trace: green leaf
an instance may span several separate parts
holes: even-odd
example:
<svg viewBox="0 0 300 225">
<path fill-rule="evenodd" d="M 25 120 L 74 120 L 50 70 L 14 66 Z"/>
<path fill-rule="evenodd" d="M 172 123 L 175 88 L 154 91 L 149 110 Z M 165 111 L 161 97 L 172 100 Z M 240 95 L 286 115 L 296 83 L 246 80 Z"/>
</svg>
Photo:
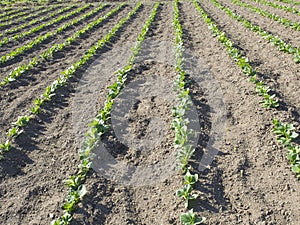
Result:
<svg viewBox="0 0 300 225">
<path fill-rule="evenodd" d="M 190 210 L 186 213 L 181 214 L 180 219 L 180 220 L 183 225 L 195 225 L 203 223 L 206 219 L 205 217 L 198 217 L 193 211 L 193 209 Z"/>
<path fill-rule="evenodd" d="M 198 183 L 198 174 L 196 174 L 192 175 L 189 170 L 188 170 L 185 175 L 184 178 L 184 184 L 187 184 L 192 185 L 196 183 L 197 181 Z"/>
<path fill-rule="evenodd" d="M 300 173 L 300 166 L 298 165 L 293 165 L 292 168 L 292 172 L 296 173 Z"/>
<path fill-rule="evenodd" d="M 8 151 L 12 148 L 12 146 L 9 140 L 6 140 L 6 142 L 1 144 L 0 145 L 0 149 L 2 149 L 2 150 L 7 152 Z"/>
</svg>

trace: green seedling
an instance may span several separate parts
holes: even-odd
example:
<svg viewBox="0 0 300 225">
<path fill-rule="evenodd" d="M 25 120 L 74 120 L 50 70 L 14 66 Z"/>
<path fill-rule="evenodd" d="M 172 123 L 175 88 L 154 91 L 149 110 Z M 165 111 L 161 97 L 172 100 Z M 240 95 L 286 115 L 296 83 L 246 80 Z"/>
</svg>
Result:
<svg viewBox="0 0 300 225">
<path fill-rule="evenodd" d="M 195 200 L 198 196 L 198 194 L 192 194 L 192 186 L 188 184 L 185 184 L 183 188 L 176 191 L 176 195 L 179 197 L 181 197 L 185 200 L 185 204 L 184 205 L 187 210 L 189 204 L 189 200 Z"/>
<path fill-rule="evenodd" d="M 36 45 L 41 43 L 51 37 L 57 34 L 57 30 L 53 32 L 49 32 L 45 34 L 42 36 L 40 36 L 27 44 L 20 47 L 6 55 L 2 56 L 0 59 L 0 63 L 4 63 L 12 59 L 28 50 L 32 49 Z M 41 29 L 59 22 L 72 16 L 77 14 L 86 9 L 90 7 L 90 4 L 88 4 L 66 15 L 63 15 L 47 24 L 42 24 L 39 26 L 27 32 L 20 34 L 17 35 L 12 38 L 13 40 L 17 40 L 27 35 L 29 35 L 38 31 L 41 30 Z M 9 42 L 9 40 L 6 40 L 4 44 L 0 42 L 0 46 Z M 71 23 L 67 25 L 72 26 L 72 23 Z M 66 25 L 62 25 L 65 26 L 67 26 Z"/>
<path fill-rule="evenodd" d="M 271 45 L 277 46 L 279 50 L 294 55 L 294 60 L 297 64 L 298 63 L 300 62 L 299 54 L 296 53 L 300 50 L 297 48 L 293 47 L 289 44 L 282 40 L 278 37 L 264 30 L 260 27 L 251 23 L 251 22 L 247 20 L 241 16 L 235 13 L 230 9 L 228 7 L 224 6 L 215 0 L 211 0 L 216 6 L 225 12 L 231 17 L 242 23 L 242 25 L 256 33 L 257 33 L 263 37 L 261 38 L 263 38 L 271 43 Z M 270 19 L 271 18 L 278 21 L 287 26 L 289 26 L 294 29 L 294 26 L 296 30 L 300 29 L 298 22 L 295 26 L 295 23 L 289 21 L 289 20 L 281 18 L 272 14 L 265 14 L 268 15 Z M 203 14 L 202 16 L 203 18 L 207 18 L 208 16 L 197 4 L 196 8 Z M 239 1 L 233 1 L 237 4 L 248 7 L 246 3 L 242 3 Z M 210 20 L 205 19 L 209 23 L 209 27 L 215 27 L 210 23 L 214 23 Z M 254 10 L 258 11 L 263 14 L 265 13 L 260 10 L 262 9 L 256 9 L 252 8 L 252 10 Z M 218 33 L 222 33 L 220 32 L 214 32 L 214 35 L 218 36 Z M 195 3 L 196 5 L 196 0 Z M 249 68 L 251 67 L 246 67 Z"/>
<path fill-rule="evenodd" d="M 268 94 L 264 95 L 264 100 L 261 101 L 261 102 L 266 109 L 267 107 L 267 109 L 279 107 L 279 104 L 275 94 L 271 95 Z"/>
<path fill-rule="evenodd" d="M 273 123 L 274 127 L 273 130 L 274 132 L 277 136 L 277 141 L 282 144 L 282 145 L 287 146 L 291 143 L 291 141 L 298 137 L 298 133 L 295 132 L 295 129 L 293 125 L 291 124 L 286 124 L 282 123 L 277 119 L 273 119 Z"/>
<path fill-rule="evenodd" d="M 99 111 L 95 119 L 89 124 L 90 128 L 86 134 L 86 138 L 81 149 L 79 151 L 80 160 L 78 176 L 73 176 L 65 182 L 69 188 L 69 193 L 66 199 L 66 203 L 64 204 L 65 214 L 58 219 L 52 222 L 52 224 L 57 225 L 65 224 L 66 225 L 70 223 L 72 219 L 72 214 L 71 214 L 80 200 L 86 194 L 86 190 L 83 184 L 82 184 L 91 166 L 91 158 L 93 157 L 91 153 L 92 149 L 96 146 L 101 136 L 106 132 L 109 127 L 108 122 L 110 118 L 110 112 L 112 108 L 113 100 L 118 94 L 125 84 L 127 78 L 127 74 L 131 69 L 134 58 L 140 51 L 140 46 L 146 35 L 145 30 L 149 30 L 144 28 L 142 36 L 139 36 L 138 43 L 132 51 L 134 57 L 129 57 L 128 65 L 123 68 L 122 73 L 117 73 L 118 84 L 115 86 L 110 87 L 111 92 L 107 96 L 103 109 Z M 105 43 L 111 39 L 121 27 L 127 21 L 133 16 L 142 5 L 142 3 L 138 3 L 134 9 L 128 14 L 126 18 L 121 19 L 117 25 L 111 29 L 108 35 L 107 35 L 88 51 L 87 53 L 80 61 L 69 68 L 63 73 L 64 77 L 70 77 L 80 67 L 84 64 L 95 54 L 97 50 L 103 47 Z M 160 3 L 156 3 L 149 17 L 148 21 L 153 21 Z M 145 26 L 149 27 L 151 23 L 147 22 Z"/>
<path fill-rule="evenodd" d="M 72 215 L 71 214 L 66 212 L 59 220 L 53 221 L 52 220 L 51 225 L 66 225 L 70 223 L 72 219 Z"/>
<path fill-rule="evenodd" d="M 5 141 L 7 142 L 0 144 L 0 149 L 4 151 L 9 151 L 12 147 L 11 142 L 8 140 Z"/>
<path fill-rule="evenodd" d="M 192 145 L 185 145 L 181 147 L 178 152 L 178 156 L 177 156 L 179 160 L 180 164 L 180 169 L 184 172 L 186 172 L 189 161 L 193 155 L 195 150 Z"/>
<path fill-rule="evenodd" d="M 18 127 L 13 127 L 9 129 L 7 133 L 7 136 L 10 137 L 15 137 L 19 135 L 22 131 L 20 131 Z"/>
<path fill-rule="evenodd" d="M 185 175 L 184 178 L 184 184 L 191 185 L 191 186 L 195 184 L 197 181 L 198 183 L 198 174 L 196 174 L 192 175 L 189 170 L 188 170 Z"/>
<path fill-rule="evenodd" d="M 193 209 L 190 210 L 186 213 L 181 214 L 180 218 L 180 222 L 184 225 L 195 225 L 200 224 L 204 222 L 205 222 L 206 218 L 204 217 L 200 217 L 196 215 L 193 211 Z"/>
<path fill-rule="evenodd" d="M 12 124 L 14 124 L 18 126 L 18 127 L 22 127 L 26 125 L 29 121 L 31 117 L 32 116 L 27 115 L 25 116 L 19 116 L 16 122 Z"/>
</svg>

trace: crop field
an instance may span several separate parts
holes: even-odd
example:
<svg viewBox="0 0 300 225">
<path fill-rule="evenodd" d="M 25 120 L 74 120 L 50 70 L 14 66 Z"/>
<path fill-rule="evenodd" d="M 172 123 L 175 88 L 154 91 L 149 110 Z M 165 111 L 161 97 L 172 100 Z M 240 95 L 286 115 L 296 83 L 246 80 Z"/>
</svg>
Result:
<svg viewBox="0 0 300 225">
<path fill-rule="evenodd" d="M 23 0 L 8 1 L 0 0 L 0 221 L 0 225 L 64 225 L 68 224 L 105 225 L 180 225 L 206 224 L 251 225 L 300 225 L 300 213 L 300 96 L 300 2 L 296 0 L 205 0 L 133 1 L 35 1 Z"/>
</svg>

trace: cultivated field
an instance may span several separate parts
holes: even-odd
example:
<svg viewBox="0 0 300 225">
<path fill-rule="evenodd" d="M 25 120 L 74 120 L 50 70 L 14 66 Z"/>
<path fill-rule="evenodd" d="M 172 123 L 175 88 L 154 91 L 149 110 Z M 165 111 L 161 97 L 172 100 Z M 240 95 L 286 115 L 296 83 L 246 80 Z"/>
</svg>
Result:
<svg viewBox="0 0 300 225">
<path fill-rule="evenodd" d="M 298 135 L 300 128 L 300 2 L 289 0 L 197 0 L 175 1 L 104 1 L 44 1 L 38 4 L 27 1 L 12 4 L 1 0 L 0 20 L 0 225 L 34 224 L 151 225 L 184 224 L 298 225 L 300 220 L 300 143 Z"/>
</svg>

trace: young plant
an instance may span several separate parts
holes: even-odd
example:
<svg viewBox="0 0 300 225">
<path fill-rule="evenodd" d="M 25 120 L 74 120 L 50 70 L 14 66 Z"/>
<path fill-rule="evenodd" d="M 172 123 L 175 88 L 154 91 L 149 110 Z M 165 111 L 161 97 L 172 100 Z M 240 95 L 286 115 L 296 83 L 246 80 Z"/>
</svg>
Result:
<svg viewBox="0 0 300 225">
<path fill-rule="evenodd" d="M 6 55 L 1 56 L 0 60 L 0 64 L 2 64 L 12 59 L 39 44 L 43 42 L 53 36 L 57 34 L 61 29 L 62 28 L 58 28 L 56 31 L 52 32 L 48 32 L 42 36 L 40 36 L 36 38 L 27 44 L 24 45 L 14 50 L 8 54 Z M 17 40 L 22 37 L 36 32 L 41 29 L 51 24 L 59 23 L 61 21 L 79 13 L 91 6 L 88 4 L 66 15 L 61 16 L 54 21 L 50 22 L 49 23 L 48 25 L 44 24 L 41 24 L 38 28 L 34 28 L 26 33 L 23 33 L 13 37 L 14 40 Z M 64 24 L 66 25 L 61 26 L 66 28 L 72 25 L 73 24 Z M 8 42 L 6 40 L 5 43 L 0 42 L 0 46 Z"/>
<path fill-rule="evenodd" d="M 189 204 L 189 200 L 195 200 L 198 196 L 198 194 L 192 194 L 192 190 L 193 190 L 191 185 L 189 184 L 185 184 L 183 188 L 176 191 L 176 195 L 179 197 L 181 197 L 185 200 L 185 204 L 184 205 L 186 210 L 188 208 Z"/>
<path fill-rule="evenodd" d="M 10 142 L 8 139 L 5 143 L 1 144 L 0 145 L 0 150 L 6 151 L 9 151 L 11 148 L 12 147 Z M 0 157 L 1 155 L 1 151 L 0 152 Z"/>
<path fill-rule="evenodd" d="M 274 132 L 277 136 L 277 141 L 283 145 L 283 146 L 287 146 L 290 145 L 291 141 L 298 137 L 298 133 L 295 132 L 295 129 L 293 125 L 291 124 L 286 124 L 282 123 L 277 119 L 273 119 L 273 123 L 274 127 L 273 130 Z"/>
<path fill-rule="evenodd" d="M 193 211 L 193 209 L 190 210 L 186 213 L 181 214 L 180 218 L 180 222 L 184 225 L 195 225 L 200 224 L 204 222 L 205 222 L 206 218 L 204 217 L 198 217 Z"/>
<path fill-rule="evenodd" d="M 104 16 L 92 22 L 88 25 L 74 34 L 67 38 L 65 42 L 60 44 L 54 44 L 53 46 L 41 53 L 39 57 L 34 57 L 27 65 L 25 64 L 21 65 L 10 72 L 10 74 L 6 77 L 4 79 L 0 84 L 0 86 L 5 85 L 15 80 L 25 72 L 35 67 L 39 64 L 48 59 L 52 58 L 55 53 L 62 50 L 66 47 L 70 45 L 83 35 L 103 21 L 118 12 L 125 4 L 120 4 L 120 5 L 113 9 Z M 89 12 L 81 17 L 70 22 L 64 25 L 62 30 L 63 30 L 72 25 L 75 25 L 86 19 L 90 17 L 107 5 L 100 5 L 99 7 Z"/>
<path fill-rule="evenodd" d="M 124 86 L 127 79 L 127 73 L 131 70 L 134 59 L 140 52 L 140 47 L 145 38 L 146 32 L 144 32 L 139 37 L 135 46 L 132 50 L 132 56 L 129 58 L 128 63 L 124 68 L 117 71 L 116 74 L 118 79 L 117 84 L 110 87 L 111 91 L 107 96 L 104 107 L 99 112 L 95 119 L 89 124 L 90 128 L 86 134 L 86 138 L 79 152 L 80 162 L 79 167 L 78 165 L 79 170 L 76 176 L 72 176 L 66 182 L 69 188 L 69 192 L 64 207 L 65 212 L 63 216 L 52 222 L 52 225 L 66 225 L 70 223 L 72 219 L 72 213 L 78 203 L 87 192 L 83 183 L 91 166 L 92 162 L 91 161 L 93 157 L 92 151 L 97 145 L 98 141 L 101 137 L 109 128 L 110 111 L 111 111 L 113 100 Z M 120 27 L 133 16 L 142 5 L 142 3 L 138 3 L 134 9 L 114 27 L 111 31 L 111 35 L 115 34 Z M 147 31 L 157 12 L 158 7 L 160 4 L 158 1 L 155 5 L 143 29 Z M 88 56 L 91 57 L 96 53 L 97 45 Z M 83 61 L 79 63 L 80 65 L 86 62 L 90 58 L 86 57 Z M 76 70 L 77 66 L 75 66 L 69 69 L 72 71 Z M 103 39 L 108 42 L 112 36 Z M 98 43 L 99 47 L 104 45 L 102 41 Z M 67 76 L 69 72 L 65 71 L 65 76 Z"/>
<path fill-rule="evenodd" d="M 9 137 L 14 137 L 18 136 L 21 132 L 20 132 L 18 127 L 13 127 L 8 130 L 7 135 Z"/>
<path fill-rule="evenodd" d="M 32 117 L 28 115 L 24 115 L 26 116 L 19 116 L 16 122 L 12 124 L 14 124 L 18 126 L 18 127 L 22 127 L 26 125 L 30 119 Z"/>
<path fill-rule="evenodd" d="M 178 154 L 177 156 L 180 164 L 180 168 L 182 172 L 186 172 L 188 168 L 188 165 L 189 161 L 193 155 L 195 151 L 195 150 L 192 145 L 186 144 L 184 145 L 178 149 Z"/>
<path fill-rule="evenodd" d="M 295 30 L 298 31 L 300 30 L 300 24 L 297 22 L 293 22 L 290 20 L 286 18 L 282 18 L 276 14 L 270 13 L 267 11 L 262 9 L 246 3 L 239 0 L 232 0 L 233 3 L 238 5 L 249 9 L 254 12 L 255 12 L 264 17 L 266 17 L 279 22 L 283 25 L 290 28 Z"/>
<path fill-rule="evenodd" d="M 54 12 L 49 15 L 49 17 L 44 16 L 40 18 L 34 19 L 33 19 L 27 23 L 24 23 L 18 26 L 13 26 L 15 27 L 5 30 L 2 34 L 1 32 L 0 37 L 4 36 L 11 33 L 15 33 L 30 26 L 37 24 L 37 23 L 42 22 L 52 17 L 52 15 L 56 15 L 62 12 L 61 11 L 61 10 Z M 31 18 L 30 17 L 34 18 L 41 14 L 52 11 L 56 9 L 62 7 L 60 6 L 52 6 L 48 8 L 39 12 L 33 15 L 28 15 L 27 18 Z M 67 8 L 63 8 L 64 11 Z"/>
<path fill-rule="evenodd" d="M 198 183 L 198 174 L 196 174 L 192 175 L 189 170 L 188 170 L 185 175 L 184 178 L 184 184 L 188 185 L 192 185 L 191 186 L 195 184 L 197 181 Z"/>
<path fill-rule="evenodd" d="M 228 14 L 231 18 L 235 19 L 239 22 L 245 27 L 262 36 L 265 40 L 269 41 L 272 45 L 277 46 L 279 50 L 289 54 L 293 54 L 294 56 L 294 60 L 296 63 L 300 63 L 299 50 L 299 48 L 291 46 L 291 45 L 282 40 L 277 36 L 275 36 L 267 31 L 266 31 L 259 26 L 254 24 L 240 15 L 236 13 L 235 13 L 229 8 L 221 4 L 216 0 L 211 0 L 213 4 Z M 286 20 L 281 20 L 282 24 L 286 22 Z M 295 26 L 292 22 L 291 26 Z M 236 2 L 240 2 L 241 1 L 235 0 Z M 204 11 L 202 12 L 206 14 Z M 206 17 L 208 17 L 207 14 Z"/>
<path fill-rule="evenodd" d="M 264 96 L 264 100 L 260 101 L 260 104 L 261 102 L 266 109 L 267 109 L 279 107 L 279 103 L 277 99 L 275 94 L 271 95 L 267 94 L 265 95 Z"/>
</svg>

